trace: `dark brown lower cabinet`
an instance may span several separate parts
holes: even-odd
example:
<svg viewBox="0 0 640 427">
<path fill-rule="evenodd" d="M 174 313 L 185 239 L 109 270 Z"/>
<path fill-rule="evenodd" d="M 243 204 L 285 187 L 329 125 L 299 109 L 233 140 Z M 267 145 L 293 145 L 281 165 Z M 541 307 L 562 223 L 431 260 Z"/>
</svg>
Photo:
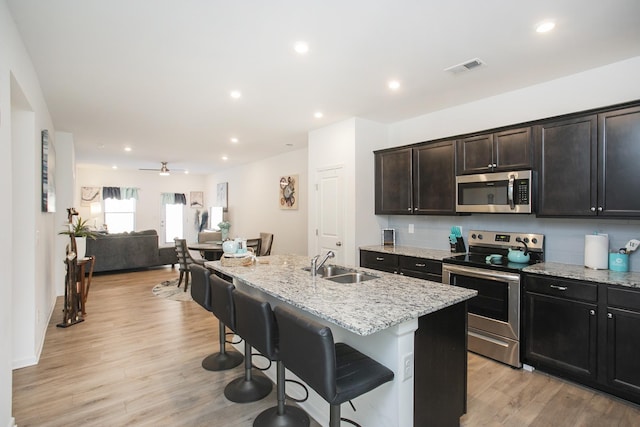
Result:
<svg viewBox="0 0 640 427">
<path fill-rule="evenodd" d="M 386 272 L 396 273 L 416 278 L 442 283 L 442 262 L 437 260 L 380 252 L 364 250 L 360 250 L 360 266 Z"/>
<path fill-rule="evenodd" d="M 640 289 L 628 287 L 526 274 L 524 278 L 522 323 L 523 349 L 523 361 L 537 369 L 593 387 L 636 403 L 640 403 Z"/>
</svg>

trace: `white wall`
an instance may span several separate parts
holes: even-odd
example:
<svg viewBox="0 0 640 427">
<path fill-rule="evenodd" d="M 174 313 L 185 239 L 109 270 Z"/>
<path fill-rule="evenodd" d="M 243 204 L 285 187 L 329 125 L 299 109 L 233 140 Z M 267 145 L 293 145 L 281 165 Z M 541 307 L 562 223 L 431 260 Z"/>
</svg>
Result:
<svg viewBox="0 0 640 427">
<path fill-rule="evenodd" d="M 390 126 L 388 147 L 392 147 L 440 138 L 569 113 L 640 99 L 640 85 L 637 80 L 640 73 L 640 56 L 631 59 L 526 88 L 395 123 Z M 397 229 L 397 244 L 431 248 L 447 249 L 450 225 L 460 225 L 464 228 L 463 233 L 471 229 L 532 232 L 546 234 L 546 260 L 573 264 L 583 264 L 584 250 L 584 235 L 597 231 L 609 234 L 611 248 L 620 248 L 631 238 L 640 238 L 640 220 L 564 219 L 539 219 L 532 215 L 473 215 L 465 217 L 405 216 L 388 216 L 389 226 Z M 634 271 L 640 271 L 640 255 L 631 255 L 630 267 Z M 415 224 L 415 234 L 408 234 L 408 224 Z"/>
<path fill-rule="evenodd" d="M 55 131 L 32 64 L 4 0 L 0 0 L 0 38 L 2 46 L 0 50 L 0 182 L 2 182 L 6 209 L 0 209 L 0 219 L 6 230 L 11 230 L 10 245 L 0 245 L 0 337 L 2 345 L 0 352 L 0 426 L 12 426 L 14 421 L 11 415 L 12 385 L 12 366 L 36 362 L 41 348 L 48 319 L 47 312 L 55 300 L 54 271 L 52 264 L 55 258 L 54 243 L 54 215 L 40 212 L 40 130 Z M 15 345 L 13 337 L 20 337 Z"/>
<path fill-rule="evenodd" d="M 228 211 L 225 218 L 231 223 L 230 237 L 258 238 L 260 232 L 269 232 L 275 235 L 271 254 L 307 254 L 307 226 L 308 202 L 310 195 L 308 191 L 307 148 L 290 152 L 220 172 L 207 177 L 207 200 L 214 203 L 218 183 L 228 182 Z M 297 194 L 298 210 L 281 210 L 279 204 L 279 181 L 281 176 L 298 175 L 299 179 Z"/>
<path fill-rule="evenodd" d="M 161 193 L 184 193 L 187 198 L 187 205 L 184 210 L 184 237 L 189 241 L 197 241 L 197 230 L 194 224 L 196 209 L 189 207 L 190 192 L 195 191 L 206 192 L 206 179 L 204 175 L 177 173 L 173 173 L 169 176 L 161 176 L 156 172 L 150 171 L 118 170 L 81 166 L 77 167 L 75 199 L 74 205 L 83 219 L 90 219 L 90 224 L 95 217 L 98 225 L 103 223 L 104 211 L 98 217 L 91 216 L 90 207 L 80 207 L 80 187 L 138 187 L 139 198 L 136 204 L 136 219 L 135 230 L 140 231 L 148 229 L 154 229 L 158 231 L 160 245 L 164 245 L 164 228 L 161 222 L 162 207 L 161 202 Z M 209 201 L 205 195 L 205 208 Z"/>
<path fill-rule="evenodd" d="M 345 248 L 344 261 L 346 265 L 357 265 L 359 261 L 358 246 L 379 243 L 381 219 L 373 215 L 374 209 L 374 163 L 373 150 L 384 146 L 387 140 L 387 129 L 386 125 L 359 118 L 351 118 L 309 133 L 309 168 L 310 174 L 309 191 L 312 195 L 315 191 L 318 170 L 339 166 L 343 167 L 344 177 L 345 235 L 342 239 Z M 309 254 L 318 252 L 315 231 L 318 222 L 317 201 L 311 197 L 309 207 Z"/>
</svg>

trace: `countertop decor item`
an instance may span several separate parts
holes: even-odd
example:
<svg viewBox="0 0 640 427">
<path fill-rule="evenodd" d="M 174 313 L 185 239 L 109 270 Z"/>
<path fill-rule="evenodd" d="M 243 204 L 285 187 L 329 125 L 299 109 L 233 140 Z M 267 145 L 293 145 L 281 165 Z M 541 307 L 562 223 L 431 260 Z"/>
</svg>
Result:
<svg viewBox="0 0 640 427">
<path fill-rule="evenodd" d="M 218 225 L 219 230 L 220 228 L 222 241 L 224 241 L 228 239 L 229 231 L 231 224 L 227 221 L 223 221 L 219 223 L 218 224 Z"/>
</svg>

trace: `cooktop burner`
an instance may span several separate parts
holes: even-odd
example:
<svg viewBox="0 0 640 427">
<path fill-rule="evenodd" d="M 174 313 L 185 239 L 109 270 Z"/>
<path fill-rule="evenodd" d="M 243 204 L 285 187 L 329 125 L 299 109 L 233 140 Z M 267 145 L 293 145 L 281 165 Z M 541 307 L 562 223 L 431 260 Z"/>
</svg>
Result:
<svg viewBox="0 0 640 427">
<path fill-rule="evenodd" d="M 469 252 L 465 254 L 455 255 L 449 258 L 445 258 L 442 262 L 453 264 L 464 265 L 479 268 L 517 272 L 527 266 L 544 261 L 544 235 L 538 234 L 511 232 L 499 232 L 471 230 L 468 235 Z M 509 251 L 522 251 L 513 258 L 520 258 L 524 255 L 525 247 L 530 259 L 526 262 L 517 262 L 509 261 Z"/>
</svg>

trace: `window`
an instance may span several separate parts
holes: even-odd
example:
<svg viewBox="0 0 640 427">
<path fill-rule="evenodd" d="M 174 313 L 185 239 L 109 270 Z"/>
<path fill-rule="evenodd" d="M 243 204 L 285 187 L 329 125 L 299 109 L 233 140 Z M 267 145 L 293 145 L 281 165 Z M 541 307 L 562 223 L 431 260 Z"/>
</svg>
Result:
<svg viewBox="0 0 640 427">
<path fill-rule="evenodd" d="M 181 204 L 164 204 L 165 224 L 165 243 L 173 243 L 175 238 L 183 238 L 183 209 L 185 205 Z"/>
<path fill-rule="evenodd" d="M 110 233 L 130 232 L 135 230 L 135 211 L 136 203 L 135 199 L 118 200 L 110 198 L 104 199 L 104 206 L 105 222 Z"/>
</svg>

